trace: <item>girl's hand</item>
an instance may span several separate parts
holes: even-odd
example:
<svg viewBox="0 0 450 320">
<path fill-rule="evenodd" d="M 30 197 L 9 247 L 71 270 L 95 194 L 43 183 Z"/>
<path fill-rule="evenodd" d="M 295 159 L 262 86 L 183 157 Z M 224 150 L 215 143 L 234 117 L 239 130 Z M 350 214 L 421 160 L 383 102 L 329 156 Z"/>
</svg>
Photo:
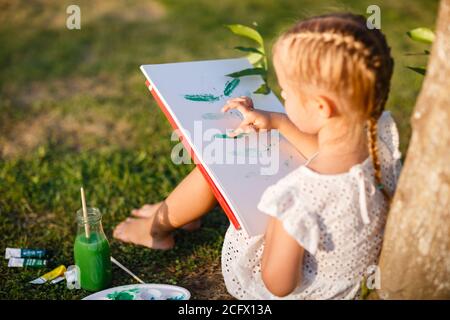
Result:
<svg viewBox="0 0 450 320">
<path fill-rule="evenodd" d="M 232 109 L 236 109 L 241 112 L 244 118 L 239 127 L 229 134 L 230 138 L 238 135 L 241 133 L 247 133 L 253 131 L 257 131 L 261 129 L 265 129 L 269 130 L 273 129 L 271 113 L 266 111 L 254 109 L 253 103 L 252 99 L 246 96 L 242 96 L 240 97 L 227 100 L 227 104 L 223 107 L 221 111 L 225 112 Z"/>
</svg>

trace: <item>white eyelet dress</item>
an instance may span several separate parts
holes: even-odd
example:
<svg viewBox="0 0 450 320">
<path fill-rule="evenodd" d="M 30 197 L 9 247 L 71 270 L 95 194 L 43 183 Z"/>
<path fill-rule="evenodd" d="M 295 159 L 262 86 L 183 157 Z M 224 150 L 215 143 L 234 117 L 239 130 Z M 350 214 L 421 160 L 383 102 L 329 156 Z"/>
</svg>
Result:
<svg viewBox="0 0 450 320">
<path fill-rule="evenodd" d="M 372 162 L 370 157 L 363 162 L 354 166 L 346 173 L 330 175 L 320 174 L 303 165 L 293 171 L 265 190 L 258 205 L 258 209 L 280 220 L 286 230 L 305 250 L 302 272 L 302 280 L 292 293 L 282 299 L 353 299 L 358 298 L 361 279 L 377 264 L 382 241 L 387 212 L 387 202 L 380 190 L 376 188 Z M 247 237 L 243 232 L 230 225 L 225 235 L 221 258 L 224 280 L 228 292 L 237 299 L 281 299 L 267 290 L 262 280 L 260 263 L 264 246 L 264 236 Z M 381 165 L 383 183 L 387 192 L 392 195 L 401 169 L 398 132 L 394 121 L 389 112 L 385 111 L 378 121 L 378 153 Z"/>
</svg>

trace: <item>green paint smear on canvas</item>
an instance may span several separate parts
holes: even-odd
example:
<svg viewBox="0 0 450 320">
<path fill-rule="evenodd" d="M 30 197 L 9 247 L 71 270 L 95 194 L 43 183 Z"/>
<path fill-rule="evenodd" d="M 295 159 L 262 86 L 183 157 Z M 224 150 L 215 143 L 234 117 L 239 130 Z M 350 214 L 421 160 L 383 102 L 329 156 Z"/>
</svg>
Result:
<svg viewBox="0 0 450 320">
<path fill-rule="evenodd" d="M 210 112 L 202 114 L 202 119 L 207 120 L 218 120 L 227 119 L 238 118 L 240 119 L 239 115 L 234 113 L 230 111 L 231 112 Z"/>
<path fill-rule="evenodd" d="M 108 298 L 112 300 L 134 300 L 135 298 L 135 294 L 140 290 L 136 288 L 137 289 L 133 289 L 116 292 L 111 293 L 107 295 L 107 299 Z"/>
<path fill-rule="evenodd" d="M 271 148 L 271 144 L 268 144 L 265 149 L 261 150 L 258 150 L 258 148 L 247 148 L 233 151 L 232 153 L 234 156 L 245 157 L 256 157 L 261 156 L 268 152 Z"/>
<path fill-rule="evenodd" d="M 203 119 L 208 120 L 219 120 L 225 118 L 227 115 L 224 113 L 204 113 L 202 116 Z"/>
<path fill-rule="evenodd" d="M 213 136 L 214 138 L 229 139 L 236 139 L 241 138 L 246 135 L 248 134 L 242 133 L 236 136 L 232 137 L 226 134 L 216 134 Z"/>
<path fill-rule="evenodd" d="M 184 98 L 188 100 L 202 102 L 209 102 L 218 101 L 220 98 L 220 96 L 215 96 L 211 94 L 195 94 L 189 95 L 191 94 L 188 94 L 184 95 Z"/>
<path fill-rule="evenodd" d="M 234 78 L 233 80 L 229 81 L 227 81 L 225 85 L 224 94 L 225 96 L 229 96 L 232 92 L 238 85 L 240 83 L 240 79 L 238 78 Z"/>
<path fill-rule="evenodd" d="M 256 148 L 246 148 L 243 150 L 236 150 L 231 153 L 235 156 L 244 157 L 256 157 L 260 156 L 262 152 L 258 151 L 258 149 Z"/>
</svg>

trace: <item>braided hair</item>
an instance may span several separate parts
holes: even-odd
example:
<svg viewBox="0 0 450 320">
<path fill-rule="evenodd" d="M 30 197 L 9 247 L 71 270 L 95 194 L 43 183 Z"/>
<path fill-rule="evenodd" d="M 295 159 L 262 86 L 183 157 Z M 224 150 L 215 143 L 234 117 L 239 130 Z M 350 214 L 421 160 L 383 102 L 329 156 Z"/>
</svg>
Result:
<svg viewBox="0 0 450 320">
<path fill-rule="evenodd" d="M 272 49 L 272 56 L 279 55 L 279 60 L 286 75 L 299 85 L 314 86 L 328 91 L 338 93 L 344 100 L 352 103 L 342 103 L 343 112 L 351 116 L 358 117 L 365 120 L 367 124 L 368 148 L 374 167 L 374 177 L 378 188 L 390 202 L 390 197 L 382 183 L 381 167 L 378 155 L 377 128 L 377 122 L 383 111 L 388 97 L 394 62 L 390 54 L 390 49 L 382 32 L 377 29 L 369 29 L 364 16 L 347 13 L 334 13 L 315 17 L 300 21 L 279 36 Z"/>
</svg>

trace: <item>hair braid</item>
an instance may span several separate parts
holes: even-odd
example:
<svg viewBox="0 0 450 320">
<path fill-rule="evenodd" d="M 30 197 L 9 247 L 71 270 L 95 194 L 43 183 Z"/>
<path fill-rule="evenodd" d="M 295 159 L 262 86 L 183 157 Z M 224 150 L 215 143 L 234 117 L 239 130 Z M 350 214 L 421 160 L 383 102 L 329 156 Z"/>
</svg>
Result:
<svg viewBox="0 0 450 320">
<path fill-rule="evenodd" d="M 372 117 L 368 119 L 368 131 L 367 129 L 368 135 L 369 153 L 371 157 L 374 169 L 374 177 L 377 185 L 376 186 L 383 194 L 390 203 L 391 198 L 384 186 L 382 182 L 381 166 L 378 155 L 377 129 L 377 119 Z"/>
<path fill-rule="evenodd" d="M 377 29 L 369 30 L 366 25 L 366 20 L 364 16 L 347 13 L 323 15 L 300 21 L 281 35 L 276 42 L 272 50 L 273 55 L 280 53 L 283 57 L 282 62 L 285 72 L 299 84 L 314 85 L 332 92 L 338 92 L 340 96 L 346 99 L 350 103 L 341 105 L 345 113 L 350 116 L 357 116 L 367 120 L 368 148 L 373 163 L 375 180 L 378 188 L 390 202 L 390 197 L 382 182 L 382 175 L 380 161 L 378 154 L 377 129 L 377 122 L 383 111 L 388 97 L 391 77 L 393 70 L 393 60 L 390 54 L 390 49 L 382 32 Z M 279 45 L 283 42 L 288 43 L 286 47 Z"/>
</svg>

